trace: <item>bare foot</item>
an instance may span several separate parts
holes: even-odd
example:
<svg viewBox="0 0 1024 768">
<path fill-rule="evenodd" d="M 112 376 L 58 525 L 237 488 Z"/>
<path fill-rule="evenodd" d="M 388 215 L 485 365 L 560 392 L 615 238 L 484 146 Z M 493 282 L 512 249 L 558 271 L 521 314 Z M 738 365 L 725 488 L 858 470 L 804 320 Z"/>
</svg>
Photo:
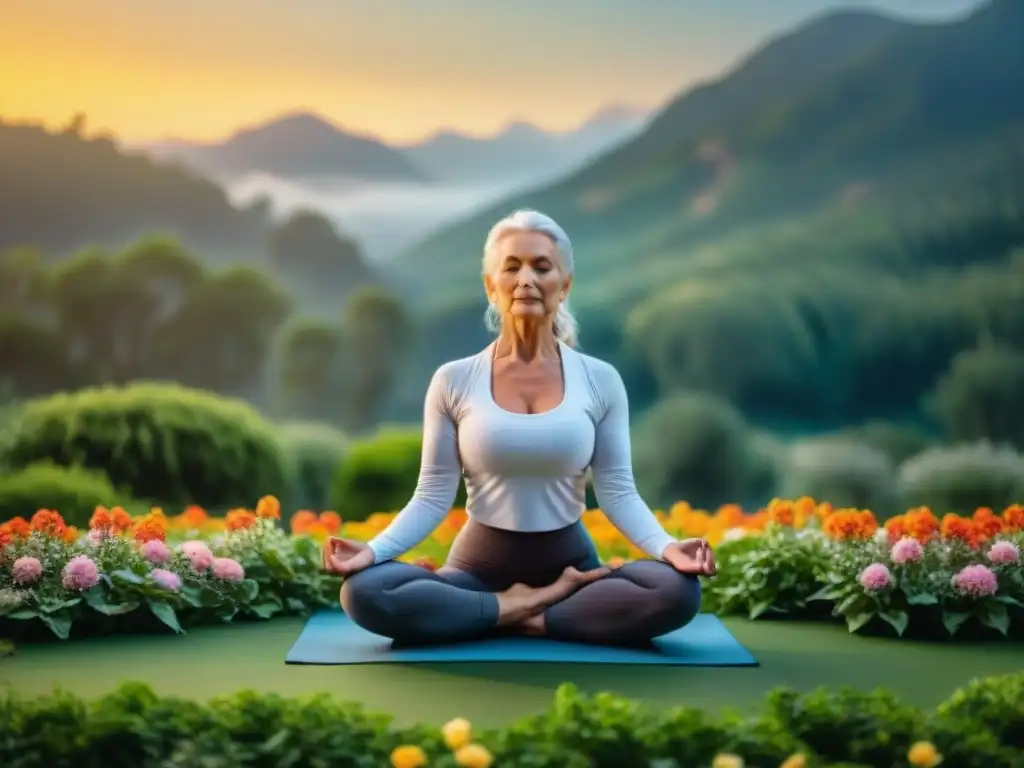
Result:
<svg viewBox="0 0 1024 768">
<path fill-rule="evenodd" d="M 498 626 L 517 625 L 526 619 L 541 612 L 547 607 L 560 601 L 583 586 L 604 576 L 610 571 L 606 567 L 583 572 L 571 567 L 566 569 L 556 581 L 547 586 L 535 588 L 522 584 L 516 584 L 503 592 L 497 594 L 499 606 Z"/>
<path fill-rule="evenodd" d="M 546 632 L 546 625 L 545 614 L 541 612 L 524 620 L 517 625 L 517 629 L 524 635 L 536 637 L 543 636 Z"/>
</svg>

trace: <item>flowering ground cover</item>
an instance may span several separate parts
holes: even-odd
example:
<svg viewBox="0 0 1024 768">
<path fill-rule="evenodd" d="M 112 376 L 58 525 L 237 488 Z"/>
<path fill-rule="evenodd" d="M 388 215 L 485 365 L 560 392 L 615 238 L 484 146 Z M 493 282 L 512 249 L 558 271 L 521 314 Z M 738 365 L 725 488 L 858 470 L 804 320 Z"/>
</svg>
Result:
<svg viewBox="0 0 1024 768">
<path fill-rule="evenodd" d="M 57 511 L 45 510 L 0 524 L 0 633 L 24 639 L 48 633 L 62 639 L 115 632 L 140 632 L 162 627 L 181 633 L 188 627 L 240 619 L 264 619 L 283 614 L 298 614 L 336 603 L 339 579 L 319 572 L 319 547 L 331 533 L 366 540 L 389 524 L 393 513 L 375 514 L 365 521 L 344 523 L 335 513 L 299 510 L 282 526 L 280 503 L 266 496 L 251 509 L 236 509 L 216 518 L 195 506 L 170 516 L 158 508 L 134 518 L 120 508 L 97 508 L 86 532 L 67 526 Z M 721 575 L 706 583 L 704 611 L 760 617 L 843 618 L 851 631 L 950 637 L 961 632 L 1009 636 L 1024 629 L 1024 573 L 1020 552 L 1024 539 L 1024 506 L 1015 505 L 999 512 L 981 508 L 970 517 L 940 516 L 920 507 L 880 524 L 869 510 L 836 509 L 810 499 L 778 500 L 752 513 L 730 505 L 710 513 L 681 503 L 658 515 L 666 529 L 678 536 L 705 536 L 716 549 Z M 597 509 L 583 516 L 604 560 L 614 567 L 640 555 Z M 434 569 L 467 519 L 464 510 L 453 510 L 427 541 L 403 558 Z"/>
<path fill-rule="evenodd" d="M 733 506 L 706 513 L 680 504 L 658 515 L 673 534 L 707 536 L 717 549 L 723 575 L 707 583 L 705 609 L 722 613 L 728 626 L 762 663 L 758 669 L 592 669 L 582 666 L 421 665 L 414 667 L 294 668 L 282 664 L 308 610 L 336 603 L 338 579 L 318 573 L 318 545 L 330 533 L 367 539 L 391 520 L 389 513 L 346 524 L 332 512 L 299 511 L 284 525 L 276 499 L 264 498 L 251 510 L 237 509 L 217 519 L 194 507 L 169 516 L 159 509 L 135 518 L 118 509 L 96 509 L 87 531 L 72 531 L 55 511 L 43 510 L 0 526 L 0 636 L 92 638 L 73 643 L 17 643 L 13 654 L 0 660 L 0 689 L 36 697 L 58 686 L 88 699 L 108 693 L 127 680 L 143 680 L 161 695 L 129 688 L 93 705 L 66 699 L 0 704 L 0 730 L 13 721 L 38 762 L 1 761 L 5 765 L 61 764 L 60 741 L 27 732 L 33 722 L 52 723 L 56 706 L 68 728 L 79 728 L 75 747 L 89 750 L 94 729 L 105 757 L 117 729 L 143 728 L 142 717 L 113 724 L 107 715 L 118 706 L 192 712 L 175 724 L 194 716 L 210 736 L 200 744 L 176 743 L 242 765 L 285 755 L 331 755 L 333 763 L 413 765 L 424 756 L 431 765 L 583 765 L 582 756 L 599 749 L 622 765 L 672 765 L 823 766 L 851 760 L 862 765 L 932 765 L 940 752 L 946 765 L 1013 765 L 1021 746 L 971 722 L 981 717 L 998 719 L 999 733 L 1021 733 L 1013 708 L 991 703 L 1022 681 L 1004 677 L 937 713 L 922 712 L 974 678 L 1022 669 L 1022 644 L 1005 638 L 1019 625 L 1022 508 L 980 510 L 968 519 L 915 510 L 881 524 L 865 510 L 837 510 L 810 500 L 778 501 L 749 514 Z M 373 733 L 345 728 L 299 736 L 294 712 L 357 719 L 351 705 L 281 699 L 324 691 L 396 717 L 402 725 L 389 730 L 371 717 Z M 614 566 L 638 556 L 596 509 L 584 518 L 606 561 Z M 435 568 L 465 520 L 464 510 L 453 510 L 432 537 L 405 559 Z M 481 749 L 452 748 L 438 729 L 411 725 L 468 714 L 482 727 L 501 727 L 468 741 Z M 252 754 L 221 754 L 247 725 L 223 714 L 257 706 L 254 694 L 235 697 L 245 687 L 269 696 L 258 705 L 267 718 L 242 746 Z M 765 711 L 765 693 L 782 685 L 806 692 L 821 684 L 867 690 L 882 686 L 903 696 L 909 706 L 880 694 L 773 694 Z M 508 723 L 549 705 L 552 693 L 568 680 L 589 691 L 611 690 L 630 699 L 581 697 L 563 689 L 546 716 Z M 117 733 L 117 747 L 130 760 L 132 748 L 153 750 L 171 732 Z M 969 627 L 990 632 L 992 640 L 954 644 L 916 641 L 914 629 L 961 637 Z M 904 634 L 902 641 L 862 636 L 873 626 Z M 188 757 L 160 755 L 164 765 L 191 764 Z M 226 695 L 208 711 L 192 701 Z M 694 706 L 699 710 L 668 714 L 664 706 Z M 713 715 L 725 709 L 745 711 L 740 719 Z M 887 733 L 884 744 L 856 735 Z M 274 622 L 240 622 L 291 614 Z M 661 711 L 641 715 L 641 703 Z M 284 742 L 265 741 L 271 730 Z M 625 758 L 620 742 L 638 759 Z M 764 621 L 783 615 L 795 621 Z"/>
</svg>

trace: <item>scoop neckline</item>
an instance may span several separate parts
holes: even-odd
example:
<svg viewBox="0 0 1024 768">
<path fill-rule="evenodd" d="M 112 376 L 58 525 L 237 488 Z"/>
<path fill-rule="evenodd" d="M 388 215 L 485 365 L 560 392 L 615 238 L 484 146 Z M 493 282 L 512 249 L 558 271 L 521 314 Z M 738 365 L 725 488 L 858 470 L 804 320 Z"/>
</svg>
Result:
<svg viewBox="0 0 1024 768">
<path fill-rule="evenodd" d="M 556 340 L 559 352 L 559 359 L 563 384 L 563 395 L 561 401 L 551 409 L 538 413 L 522 413 L 510 411 L 497 403 L 493 393 L 493 366 L 496 349 L 497 341 L 493 341 L 485 350 L 486 364 L 485 386 L 487 399 L 490 405 L 501 413 L 512 417 L 536 419 L 554 414 L 564 407 L 569 398 L 569 384 L 568 367 L 566 362 L 567 353 L 571 351 L 561 340 Z"/>
</svg>

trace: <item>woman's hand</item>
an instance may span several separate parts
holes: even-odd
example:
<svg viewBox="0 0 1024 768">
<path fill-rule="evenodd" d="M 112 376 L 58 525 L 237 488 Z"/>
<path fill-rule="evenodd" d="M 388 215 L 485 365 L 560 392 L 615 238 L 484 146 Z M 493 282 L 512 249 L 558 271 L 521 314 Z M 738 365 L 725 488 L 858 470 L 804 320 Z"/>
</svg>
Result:
<svg viewBox="0 0 1024 768">
<path fill-rule="evenodd" d="M 712 550 L 706 539 L 692 538 L 673 542 L 666 547 L 662 554 L 662 559 L 682 574 L 713 576 L 718 572 Z"/>
<path fill-rule="evenodd" d="M 324 570 L 344 576 L 348 576 L 374 565 L 375 554 L 366 543 L 354 540 L 330 537 L 325 544 L 322 551 L 322 563 Z"/>
</svg>

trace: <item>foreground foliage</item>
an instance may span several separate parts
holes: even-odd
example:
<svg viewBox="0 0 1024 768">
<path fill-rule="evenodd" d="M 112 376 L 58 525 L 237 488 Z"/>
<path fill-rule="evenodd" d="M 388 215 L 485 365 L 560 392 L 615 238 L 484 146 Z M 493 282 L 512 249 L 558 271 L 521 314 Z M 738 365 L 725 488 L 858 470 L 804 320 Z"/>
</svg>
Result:
<svg viewBox="0 0 1024 768">
<path fill-rule="evenodd" d="M 1024 673 L 974 681 L 932 711 L 921 711 L 884 692 L 775 690 L 759 714 L 712 716 L 698 709 L 678 708 L 656 711 L 611 694 L 583 695 L 571 685 L 562 685 L 548 711 L 497 730 L 478 732 L 461 717 L 440 726 L 394 727 L 388 717 L 368 713 L 358 705 L 340 702 L 325 694 L 298 700 L 246 691 L 206 703 L 160 696 L 142 684 L 129 684 L 102 698 L 88 702 L 64 692 L 33 700 L 10 696 L 0 702 L 0 764 L 12 768 L 75 764 L 120 765 L 138 768 L 177 766 L 394 766 L 400 768 L 435 766 L 561 768 L 670 768 L 708 766 L 719 768 L 859 766 L 881 768 L 909 766 L 963 768 L 1013 768 L 1024 758 Z"/>
<path fill-rule="evenodd" d="M 96 507 L 85 533 L 69 526 L 55 510 L 39 510 L 28 520 L 18 517 L 0 526 L 0 634 L 24 639 L 47 633 L 63 639 L 90 634 L 166 628 L 178 632 L 197 624 L 306 612 L 337 603 L 339 579 L 320 572 L 320 545 L 329 534 L 367 540 L 390 524 L 393 513 L 372 514 L 367 520 L 344 523 L 336 512 L 295 511 L 286 531 L 280 524 L 280 504 L 275 497 L 263 497 L 253 510 L 234 509 L 221 519 L 195 506 L 170 517 L 158 508 L 134 517 L 121 508 Z M 1024 633 L 1024 506 L 1012 505 L 1000 513 L 980 508 L 970 518 L 949 514 L 939 517 L 922 507 L 879 523 L 868 510 L 838 509 L 806 499 L 778 500 L 751 514 L 732 504 L 710 513 L 680 504 L 657 514 L 663 526 L 676 537 L 705 536 L 715 548 L 720 575 L 705 582 L 703 611 L 758 617 L 842 618 L 852 632 L 884 632 L 942 639 L 961 634 L 1012 636 Z M 432 570 L 439 566 L 468 517 L 464 509 L 454 509 L 422 545 L 402 558 Z M 612 568 L 640 555 L 597 509 L 582 518 L 605 560 Z"/>
</svg>

